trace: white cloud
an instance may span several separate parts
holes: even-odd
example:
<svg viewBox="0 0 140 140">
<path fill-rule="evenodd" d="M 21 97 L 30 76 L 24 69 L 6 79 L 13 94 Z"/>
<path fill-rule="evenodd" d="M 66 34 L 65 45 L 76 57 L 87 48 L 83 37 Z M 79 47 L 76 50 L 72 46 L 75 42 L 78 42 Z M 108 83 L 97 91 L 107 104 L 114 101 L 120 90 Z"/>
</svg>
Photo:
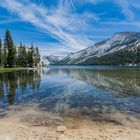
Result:
<svg viewBox="0 0 140 140">
<path fill-rule="evenodd" d="M 95 42 L 92 41 L 96 38 L 100 38 L 100 36 L 105 36 L 104 34 L 110 33 L 114 32 L 118 30 L 118 28 L 112 28 L 118 25 L 120 31 L 123 27 L 134 26 L 140 28 L 139 21 L 135 21 L 135 13 L 131 10 L 132 6 L 139 8 L 140 6 L 136 1 L 134 2 L 127 0 L 114 0 L 116 1 L 108 0 L 57 0 L 59 4 L 54 7 L 47 7 L 33 3 L 29 2 L 29 0 L 1 0 L 0 7 L 6 8 L 8 10 L 13 14 L 17 15 L 18 19 L 13 20 L 13 22 L 20 20 L 31 23 L 40 30 L 44 35 L 44 32 L 48 34 L 54 38 L 58 40 L 58 43 L 39 44 L 43 55 L 45 51 L 49 54 L 59 54 L 66 55 L 66 53 L 79 50 L 91 45 Z M 119 17 L 106 17 L 106 15 L 111 14 L 109 10 L 102 13 L 96 14 L 92 12 L 83 10 L 82 13 L 78 13 L 76 8 L 78 3 L 81 7 L 86 3 L 89 3 L 95 5 L 101 2 L 111 2 L 116 4 L 121 7 L 121 11 L 125 15 L 126 19 L 119 19 Z M 12 20 L 6 19 L 6 22 L 12 22 Z M 4 21 L 0 21 L 0 25 L 4 23 Z M 117 8 L 113 10 L 118 10 Z M 103 7 L 98 7 L 101 8 Z M 98 17 L 103 17 L 101 18 Z"/>
<path fill-rule="evenodd" d="M 105 1 L 106 0 L 86 0 L 82 1 L 82 3 L 86 3 L 97 4 L 97 3 Z"/>
<path fill-rule="evenodd" d="M 116 2 L 118 3 L 121 8 L 122 6 L 122 11 L 125 16 L 126 16 L 128 20 L 132 21 L 133 20 L 135 16 L 133 12 L 130 7 L 131 7 L 132 2 L 133 4 L 132 0 L 130 4 L 128 1 L 129 0 L 117 0 Z"/>
<path fill-rule="evenodd" d="M 63 45 L 60 43 L 46 43 L 42 44 L 38 44 L 36 45 L 41 46 L 40 49 L 41 54 L 44 55 L 56 55 L 65 56 L 69 53 L 74 51 L 73 50 L 72 48 L 67 48 Z M 47 46 L 49 47 L 46 47 Z"/>
<path fill-rule="evenodd" d="M 4 20 L 0 20 L 0 24 L 12 23 L 16 22 L 20 22 L 20 20 L 18 19 L 2 19 Z"/>
<path fill-rule="evenodd" d="M 131 6 L 138 7 L 140 7 L 139 1 L 137 0 L 132 0 L 134 1 L 128 0 L 113 0 L 115 1 L 109 0 L 88 0 L 83 2 L 86 2 L 84 3 L 90 2 L 92 4 L 97 4 L 101 2 L 112 2 L 118 5 L 120 5 L 118 6 L 122 8 L 122 12 L 125 16 L 127 19 L 127 20 L 132 21 L 134 19 L 135 15 L 133 11 L 131 10 Z"/>
<path fill-rule="evenodd" d="M 79 50 L 85 48 L 87 45 L 88 40 L 90 42 L 86 36 L 83 31 L 82 22 L 83 19 L 77 17 L 76 12 L 75 14 L 76 10 L 74 4 L 72 0 L 69 2 L 67 0 L 65 4 L 63 0 L 60 0 L 60 2 L 57 8 L 54 11 L 54 8 L 50 9 L 45 8 L 32 3 L 33 4 L 21 1 L 15 0 L 2 0 L 1 4 L 0 5 L 1 6 L 7 9 L 15 14 L 20 17 L 20 19 L 26 22 L 29 22 L 39 28 L 44 32 L 48 32 L 51 36 L 57 39 L 60 43 L 69 48 L 71 48 L 74 50 Z M 74 10 L 74 13 L 71 11 Z"/>
</svg>

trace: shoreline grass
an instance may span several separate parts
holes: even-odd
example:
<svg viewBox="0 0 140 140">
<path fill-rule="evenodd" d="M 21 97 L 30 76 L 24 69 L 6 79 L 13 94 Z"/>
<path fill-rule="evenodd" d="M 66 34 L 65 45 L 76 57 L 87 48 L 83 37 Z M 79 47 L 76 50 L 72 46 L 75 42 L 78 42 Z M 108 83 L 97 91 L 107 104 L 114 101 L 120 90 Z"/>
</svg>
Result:
<svg viewBox="0 0 140 140">
<path fill-rule="evenodd" d="M 12 68 L 2 68 L 1 66 L 0 71 L 0 73 L 12 72 L 24 70 L 31 70 L 40 69 L 42 68 L 34 67 L 36 68 L 24 67 L 18 67 L 14 68 L 16 67 Z"/>
<path fill-rule="evenodd" d="M 24 70 L 24 68 L 0 68 L 0 73 L 13 72 L 17 71 Z"/>
</svg>

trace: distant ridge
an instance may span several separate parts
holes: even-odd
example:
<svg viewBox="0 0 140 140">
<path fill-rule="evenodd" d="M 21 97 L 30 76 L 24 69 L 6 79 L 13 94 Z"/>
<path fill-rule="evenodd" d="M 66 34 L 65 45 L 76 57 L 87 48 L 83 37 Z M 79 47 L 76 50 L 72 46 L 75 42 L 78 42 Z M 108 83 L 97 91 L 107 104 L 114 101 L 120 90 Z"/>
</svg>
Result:
<svg viewBox="0 0 140 140">
<path fill-rule="evenodd" d="M 140 65 L 140 33 L 138 32 L 119 32 L 117 33 L 116 33 L 110 38 L 97 43 L 92 46 L 80 51 L 76 52 L 77 53 L 72 53 L 67 56 L 63 59 L 57 62 L 56 64 L 67 65 Z"/>
<path fill-rule="evenodd" d="M 62 56 L 58 56 L 50 55 L 48 56 L 43 56 L 43 59 L 42 57 L 44 64 L 48 65 L 56 63 L 64 58 Z"/>
</svg>

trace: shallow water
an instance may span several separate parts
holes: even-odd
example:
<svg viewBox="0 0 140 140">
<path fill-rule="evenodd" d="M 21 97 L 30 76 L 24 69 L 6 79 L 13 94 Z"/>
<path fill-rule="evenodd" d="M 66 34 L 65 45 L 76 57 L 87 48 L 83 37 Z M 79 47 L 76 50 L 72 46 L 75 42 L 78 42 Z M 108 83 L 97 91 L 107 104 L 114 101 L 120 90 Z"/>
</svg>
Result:
<svg viewBox="0 0 140 140">
<path fill-rule="evenodd" d="M 139 67 L 131 68 L 133 67 L 128 67 L 123 68 L 119 67 L 105 67 L 85 66 L 87 67 L 79 66 L 53 66 L 38 70 L 25 70 L 17 72 L 5 73 L 0 73 L 0 109 L 6 110 L 10 106 L 21 106 L 25 104 L 28 105 L 36 104 L 41 110 L 47 111 L 61 115 L 59 116 L 78 117 L 82 117 L 95 118 L 105 114 L 113 114 L 119 112 L 125 114 L 130 114 L 134 116 L 138 117 L 140 113 L 140 71 Z"/>
</svg>

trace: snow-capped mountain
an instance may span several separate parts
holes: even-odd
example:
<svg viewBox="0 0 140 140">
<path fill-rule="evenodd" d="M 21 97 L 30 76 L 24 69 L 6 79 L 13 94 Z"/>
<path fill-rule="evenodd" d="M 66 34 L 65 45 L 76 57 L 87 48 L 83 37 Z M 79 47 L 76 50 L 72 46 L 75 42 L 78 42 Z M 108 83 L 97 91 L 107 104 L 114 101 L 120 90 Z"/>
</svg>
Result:
<svg viewBox="0 0 140 140">
<path fill-rule="evenodd" d="M 44 64 L 48 65 L 56 63 L 59 61 L 60 61 L 65 57 L 59 56 L 50 55 L 48 56 L 43 56 L 43 59 L 42 57 Z"/>
<path fill-rule="evenodd" d="M 118 32 L 120 33 L 116 33 L 110 38 L 97 43 L 94 45 L 83 50 L 79 51 L 78 52 L 69 54 L 69 55 L 62 60 L 61 59 L 60 64 L 87 64 L 89 59 L 91 64 L 92 64 L 92 60 L 90 59 L 97 58 L 95 59 L 104 57 L 102 56 L 107 56 L 107 55 L 115 53 L 120 51 L 123 50 L 135 51 L 136 49 L 140 47 L 140 33 L 136 32 Z"/>
</svg>

